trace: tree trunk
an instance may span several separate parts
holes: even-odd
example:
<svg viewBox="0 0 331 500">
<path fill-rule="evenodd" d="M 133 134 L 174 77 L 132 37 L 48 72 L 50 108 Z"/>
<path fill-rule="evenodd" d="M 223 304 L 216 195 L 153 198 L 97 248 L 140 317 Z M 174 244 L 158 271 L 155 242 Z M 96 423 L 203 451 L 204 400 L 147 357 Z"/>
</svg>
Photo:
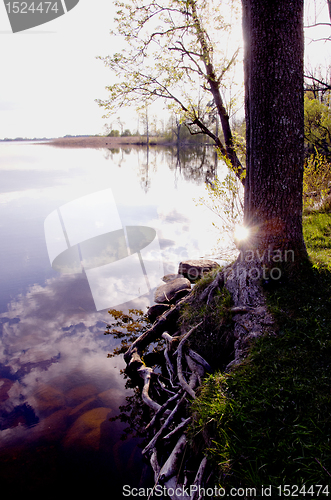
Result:
<svg viewBox="0 0 331 500">
<path fill-rule="evenodd" d="M 304 149 L 303 62 L 304 43 L 303 32 L 303 0 L 242 0 L 243 10 L 243 27 L 245 47 L 244 65 L 245 73 L 245 107 L 247 130 L 247 156 L 244 213 L 245 225 L 250 229 L 250 236 L 242 247 L 242 251 L 258 252 L 259 256 L 264 255 L 264 261 L 271 262 L 276 253 L 279 261 L 287 257 L 296 261 L 306 254 L 302 231 L 302 192 Z"/>
</svg>

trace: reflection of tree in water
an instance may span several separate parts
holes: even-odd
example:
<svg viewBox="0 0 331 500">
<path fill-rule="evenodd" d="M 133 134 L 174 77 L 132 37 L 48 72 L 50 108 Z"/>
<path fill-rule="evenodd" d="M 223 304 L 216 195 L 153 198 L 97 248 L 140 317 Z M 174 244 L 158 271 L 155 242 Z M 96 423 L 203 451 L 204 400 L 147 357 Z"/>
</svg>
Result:
<svg viewBox="0 0 331 500">
<path fill-rule="evenodd" d="M 120 152 L 120 148 L 108 148 L 103 150 L 104 154 L 104 158 L 107 160 L 111 159 L 112 160 L 114 159 L 114 155 L 118 155 Z"/>
<path fill-rule="evenodd" d="M 142 381 L 140 377 L 131 377 L 127 370 L 120 370 L 126 382 L 125 386 L 127 390 L 132 390 L 132 393 L 126 397 L 126 402 L 119 407 L 120 413 L 110 419 L 112 421 L 119 420 L 127 424 L 121 437 L 123 440 L 129 437 L 138 437 L 147 438 L 147 433 L 145 428 L 147 423 L 152 417 L 152 413 L 149 407 L 141 404 L 141 399 Z M 133 341 L 150 328 L 151 322 L 143 311 L 138 309 L 129 309 L 128 313 L 114 309 L 110 309 L 109 312 L 111 319 L 108 323 L 104 335 L 111 335 L 116 339 L 121 341 L 119 345 L 113 349 L 112 353 L 108 354 L 107 358 L 123 355 Z M 144 352 L 146 360 L 151 359 L 155 361 L 163 356 L 157 346 L 152 346 L 151 350 Z"/>
<path fill-rule="evenodd" d="M 140 184 L 145 193 L 147 193 L 149 189 L 151 184 L 151 180 L 149 174 L 150 167 L 151 168 L 156 171 L 156 154 L 151 160 L 150 155 L 150 148 L 147 144 L 147 147 L 139 151 L 138 156 L 138 176 L 140 180 Z"/>
<path fill-rule="evenodd" d="M 188 145 L 169 148 L 168 153 L 168 162 L 170 170 L 178 170 L 183 175 L 184 179 L 196 182 L 197 184 L 204 183 L 210 183 L 214 181 L 217 173 L 218 158 L 214 147 L 207 145 L 196 146 Z"/>
<path fill-rule="evenodd" d="M 120 158 L 116 158 L 116 162 L 120 167 L 125 156 L 126 155 L 130 155 L 132 150 L 132 148 L 126 148 L 122 147 L 120 148 L 110 148 L 104 149 L 104 158 L 107 160 L 115 160 L 114 156 L 117 155 L 121 154 Z"/>
<path fill-rule="evenodd" d="M 125 157 L 135 154 L 138 167 L 136 172 L 142 188 L 146 194 L 151 186 L 152 179 L 151 173 L 156 172 L 159 166 L 166 164 L 170 170 L 175 172 L 176 179 L 180 175 L 186 180 L 200 184 L 206 183 L 211 184 L 215 179 L 217 171 L 218 161 L 217 154 L 213 146 L 207 145 L 194 145 L 164 146 L 152 146 L 132 148 L 112 148 L 106 149 L 104 154 L 105 158 L 114 162 L 117 166 L 121 167 Z"/>
</svg>

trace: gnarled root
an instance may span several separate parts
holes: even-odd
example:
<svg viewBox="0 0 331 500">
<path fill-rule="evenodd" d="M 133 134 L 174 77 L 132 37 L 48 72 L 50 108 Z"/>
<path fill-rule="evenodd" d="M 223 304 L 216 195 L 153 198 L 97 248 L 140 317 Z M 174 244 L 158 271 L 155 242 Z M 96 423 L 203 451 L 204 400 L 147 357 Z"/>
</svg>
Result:
<svg viewBox="0 0 331 500">
<path fill-rule="evenodd" d="M 185 435 L 186 434 L 182 434 L 175 446 L 167 461 L 165 463 L 161 469 L 159 477 L 159 482 L 164 483 L 168 479 L 172 477 L 177 475 L 178 471 L 178 468 L 185 445 L 186 447 L 187 439 Z"/>
<path fill-rule="evenodd" d="M 146 366 L 143 362 L 136 349 L 134 349 L 128 366 L 132 371 L 133 365 L 137 373 L 143 380 L 142 398 L 145 404 L 147 404 L 150 408 L 156 412 L 160 410 L 161 406 L 150 397 L 149 392 L 150 385 L 151 381 L 151 378 L 154 373 L 152 368 Z"/>
<path fill-rule="evenodd" d="M 190 473 L 182 468 L 181 463 L 190 463 L 187 458 L 182 458 L 187 445 L 185 429 L 191 420 L 185 411 L 189 401 L 196 398 L 197 389 L 206 373 L 211 373 L 212 369 L 206 360 L 190 348 L 188 340 L 194 331 L 201 325 L 202 321 L 183 334 L 179 334 L 176 325 L 183 302 L 190 300 L 188 295 L 160 316 L 150 329 L 137 338 L 124 355 L 128 370 L 135 371 L 143 379 L 142 400 L 155 413 L 146 427 L 147 431 L 153 433 L 143 451 L 144 455 L 149 458 L 154 472 L 155 486 L 159 483 L 167 487 L 177 487 L 185 484 L 185 474 L 190 478 Z M 215 279 L 200 295 L 200 299 L 210 304 L 217 290 L 224 287 L 230 292 L 232 299 L 232 311 L 235 357 L 226 369 L 241 361 L 247 351 L 250 339 L 268 331 L 273 324 L 272 318 L 267 311 L 266 303 L 260 281 L 253 278 L 253 273 L 249 270 L 260 263 L 247 264 L 238 260 L 234 265 L 228 266 L 218 273 Z M 143 350 L 151 343 L 162 338 L 165 342 L 162 372 L 157 374 L 152 368 L 145 365 L 141 358 Z M 198 469 L 195 476 L 191 477 L 191 498 L 183 495 L 180 499 L 198 500 L 198 489 L 203 482 L 207 467 L 207 458 L 199 457 L 200 465 L 194 464 Z M 176 500 L 175 495 L 172 500 Z"/>
<path fill-rule="evenodd" d="M 179 312 L 182 305 L 186 300 L 186 297 L 176 303 L 176 305 L 162 314 L 155 323 L 153 323 L 152 327 L 145 332 L 136 339 L 131 345 L 124 355 L 124 359 L 127 363 L 129 362 L 133 352 L 136 349 L 139 353 L 151 343 L 160 338 L 165 331 L 170 329 L 176 325 L 176 322 L 179 316 Z"/>
<path fill-rule="evenodd" d="M 187 347 L 187 341 L 192 333 L 200 326 L 201 322 L 182 335 L 171 336 L 165 328 L 169 326 L 167 319 L 174 317 L 170 309 L 152 327 L 147 333 L 142 335 L 131 346 L 125 356 L 128 371 L 132 374 L 135 372 L 144 380 L 141 395 L 143 401 L 155 413 L 145 430 L 150 431 L 154 430 L 154 434 L 142 452 L 150 461 L 154 474 L 155 484 L 164 484 L 165 488 L 176 480 L 176 485 L 181 486 L 178 482 L 179 463 L 182 459 L 183 452 L 186 445 L 186 436 L 183 432 L 192 419 L 184 414 L 188 398 L 195 399 L 195 389 L 201 382 L 206 372 L 211 370 L 209 364 L 197 353 Z M 145 365 L 141 357 L 141 351 L 148 341 L 153 341 L 162 336 L 166 343 L 164 354 L 165 366 L 169 375 L 168 380 L 163 377 L 161 382 L 162 375 L 154 372 L 152 368 Z M 159 402 L 158 397 L 154 397 L 157 391 L 163 400 Z"/>
<path fill-rule="evenodd" d="M 187 443 L 185 431 L 191 420 L 186 411 L 189 402 L 196 397 L 197 390 L 205 374 L 213 372 L 210 366 L 200 354 L 192 350 L 187 342 L 191 334 L 203 323 L 201 322 L 180 336 L 177 327 L 177 322 L 183 303 L 190 300 L 190 296 L 186 296 L 159 317 L 152 327 L 135 340 L 124 356 L 129 371 L 137 373 L 144 381 L 141 395 L 144 402 L 155 413 L 145 429 L 152 434 L 142 453 L 150 460 L 154 472 L 155 488 L 158 483 L 174 490 L 182 487 L 181 500 L 200 500 L 200 486 L 208 484 L 212 471 L 207 472 L 208 466 L 207 458 L 199 455 L 194 458 L 193 470 L 197 471 L 195 475 L 189 470 L 193 463 L 185 454 Z M 228 290 L 232 298 L 232 305 L 231 309 L 233 324 L 231 332 L 235 340 L 234 347 L 234 359 L 225 369 L 230 370 L 233 364 L 239 363 L 246 355 L 251 339 L 266 333 L 273 334 L 273 319 L 267 310 L 266 303 L 260 280 L 254 278 L 256 270 L 262 269 L 261 262 L 243 262 L 238 259 L 235 263 L 222 269 L 199 296 L 200 301 L 210 304 L 218 290 L 224 287 Z M 143 350 L 151 343 L 161 338 L 165 341 L 163 365 L 160 373 L 156 373 L 152 368 L 145 365 L 141 358 Z M 179 499 L 175 493 L 171 500 Z M 190 496 L 183 492 L 190 491 Z M 183 485 L 190 485 L 189 489 Z"/>
</svg>

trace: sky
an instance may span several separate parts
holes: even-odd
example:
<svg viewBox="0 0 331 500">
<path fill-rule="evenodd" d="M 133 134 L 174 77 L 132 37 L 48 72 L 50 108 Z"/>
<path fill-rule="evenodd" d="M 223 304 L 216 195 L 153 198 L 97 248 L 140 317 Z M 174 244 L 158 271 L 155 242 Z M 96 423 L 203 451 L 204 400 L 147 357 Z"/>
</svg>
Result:
<svg viewBox="0 0 331 500">
<path fill-rule="evenodd" d="M 106 97 L 105 86 L 110 83 L 110 72 L 96 56 L 105 56 L 114 50 L 118 41 L 113 39 L 109 33 L 115 10 L 111 0 L 80 0 L 77 6 L 66 14 L 41 26 L 17 33 L 12 34 L 4 3 L 0 2 L 0 39 L 2 46 L 0 57 L 0 69 L 1 73 L 0 84 L 0 138 L 9 137 L 56 137 L 68 134 L 101 134 L 105 122 L 102 118 L 103 110 L 95 103 L 95 99 Z"/>
<path fill-rule="evenodd" d="M 115 10 L 112 0 L 80 0 L 77 6 L 66 14 L 46 24 L 17 33 L 12 33 L 4 3 L 0 2 L 0 39 L 2 46 L 0 53 L 0 114 L 0 139 L 20 137 L 32 138 L 49 137 L 58 137 L 66 135 L 95 134 L 103 133 L 105 124 L 111 122 L 102 118 L 103 111 L 94 100 L 107 98 L 106 85 L 111 83 L 111 73 L 96 56 L 105 56 L 119 50 L 119 39 L 111 36 L 109 31 L 113 25 Z M 327 64 L 331 56 L 331 42 L 312 42 L 308 39 L 307 50 L 312 66 L 316 63 Z M 312 19 L 317 15 L 320 21 L 328 21 L 326 0 L 306 0 Z M 331 34 L 331 27 L 318 27 L 307 30 L 308 38 L 320 38 Z"/>
</svg>

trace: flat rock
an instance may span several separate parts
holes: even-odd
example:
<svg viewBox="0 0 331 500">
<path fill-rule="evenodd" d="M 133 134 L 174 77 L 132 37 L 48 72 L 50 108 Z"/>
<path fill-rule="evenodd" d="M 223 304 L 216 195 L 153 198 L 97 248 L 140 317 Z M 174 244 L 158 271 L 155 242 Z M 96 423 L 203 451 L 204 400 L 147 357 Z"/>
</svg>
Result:
<svg viewBox="0 0 331 500">
<path fill-rule="evenodd" d="M 173 298 L 171 299 L 170 304 L 175 304 L 180 300 L 186 296 L 191 292 L 191 289 L 184 289 L 176 292 Z"/>
<path fill-rule="evenodd" d="M 34 394 L 38 411 L 42 413 L 44 417 L 51 414 L 57 410 L 63 409 L 66 405 L 66 399 L 63 393 L 59 390 L 47 384 L 44 384 L 39 387 L 38 391 Z"/>
<path fill-rule="evenodd" d="M 88 399 L 96 396 L 98 392 L 97 388 L 92 384 L 85 384 L 77 386 L 72 388 L 65 393 L 66 398 L 70 406 L 76 406 Z"/>
<path fill-rule="evenodd" d="M 167 283 L 171 281 L 173 281 L 178 278 L 182 278 L 185 277 L 181 274 L 168 274 L 164 276 L 163 275 L 162 281 L 163 281 Z"/>
<path fill-rule="evenodd" d="M 168 282 L 159 286 L 156 290 L 154 294 L 154 301 L 158 304 L 166 304 L 170 303 L 173 298 L 174 298 L 175 294 L 181 290 L 191 290 L 191 283 L 188 279 L 184 278 L 177 278 Z"/>
<path fill-rule="evenodd" d="M 178 273 L 184 276 L 192 282 L 193 282 L 201 278 L 207 273 L 219 267 L 218 263 L 214 261 L 203 259 L 199 259 L 195 260 L 189 260 L 180 262 L 178 270 Z"/>
<path fill-rule="evenodd" d="M 100 407 L 89 410 L 78 418 L 69 429 L 63 442 L 64 448 L 73 447 L 99 449 L 101 433 L 101 425 L 109 419 L 111 409 L 106 407 Z"/>
</svg>

